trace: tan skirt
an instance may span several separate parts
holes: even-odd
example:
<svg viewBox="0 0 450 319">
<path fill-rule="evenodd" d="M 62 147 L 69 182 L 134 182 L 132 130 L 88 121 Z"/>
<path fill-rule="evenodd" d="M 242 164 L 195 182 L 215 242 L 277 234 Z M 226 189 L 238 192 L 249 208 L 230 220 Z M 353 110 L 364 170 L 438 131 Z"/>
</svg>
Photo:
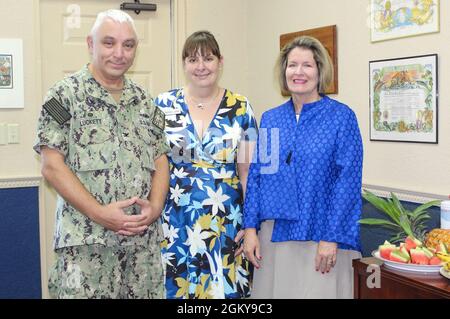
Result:
<svg viewBox="0 0 450 319">
<path fill-rule="evenodd" d="M 315 269 L 315 257 L 318 243 L 310 241 L 271 242 L 273 221 L 264 221 L 261 226 L 259 236 L 262 257 L 260 269 L 255 269 L 251 299 L 277 299 L 281 298 L 290 299 L 348 299 L 353 298 L 353 276 L 352 259 L 362 258 L 358 251 L 338 249 L 336 264 L 329 273 L 323 274 Z"/>
</svg>

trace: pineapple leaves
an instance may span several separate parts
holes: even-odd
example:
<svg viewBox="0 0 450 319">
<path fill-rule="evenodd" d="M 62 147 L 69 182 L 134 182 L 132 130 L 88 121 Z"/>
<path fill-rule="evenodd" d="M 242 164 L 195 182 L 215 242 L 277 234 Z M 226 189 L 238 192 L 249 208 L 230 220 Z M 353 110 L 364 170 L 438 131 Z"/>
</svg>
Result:
<svg viewBox="0 0 450 319">
<path fill-rule="evenodd" d="M 397 211 L 395 210 L 389 202 L 383 199 L 378 197 L 372 193 L 366 190 L 363 194 L 364 199 L 365 199 L 378 209 L 383 212 L 387 214 L 396 224 L 399 224 L 399 215 Z"/>
<path fill-rule="evenodd" d="M 442 201 L 436 200 L 435 201 L 431 201 L 427 203 L 425 203 L 417 207 L 413 212 L 413 214 L 418 214 L 425 211 L 430 207 L 436 205 L 437 205 Z"/>
<path fill-rule="evenodd" d="M 360 225 L 361 224 L 372 225 L 379 225 L 390 226 L 396 229 L 400 229 L 401 228 L 397 225 L 393 223 L 386 220 L 380 219 L 370 218 L 368 218 L 359 220 Z"/>
<path fill-rule="evenodd" d="M 361 224 L 382 226 L 393 230 L 397 232 L 391 240 L 393 242 L 402 241 L 407 235 L 423 241 L 426 231 L 426 226 L 425 222 L 430 219 L 430 215 L 425 211 L 429 208 L 440 203 L 438 200 L 428 202 L 419 206 L 412 212 L 405 209 L 396 195 L 391 192 L 391 198 L 384 199 L 377 196 L 369 191 L 364 190 L 362 197 L 376 208 L 385 214 L 390 220 L 377 219 L 369 218 L 360 220 L 359 223 Z"/>
<path fill-rule="evenodd" d="M 404 214 L 400 216 L 400 225 L 403 230 L 407 235 L 412 237 L 415 238 L 415 237 L 412 230 L 411 226 L 411 222 L 408 218 L 406 214 Z"/>
</svg>

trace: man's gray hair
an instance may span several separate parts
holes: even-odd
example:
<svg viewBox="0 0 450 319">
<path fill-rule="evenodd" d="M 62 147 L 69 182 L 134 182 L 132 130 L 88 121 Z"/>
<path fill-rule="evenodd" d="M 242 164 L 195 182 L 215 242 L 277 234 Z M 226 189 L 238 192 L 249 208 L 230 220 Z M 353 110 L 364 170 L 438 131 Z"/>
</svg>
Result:
<svg viewBox="0 0 450 319">
<path fill-rule="evenodd" d="M 116 22 L 121 23 L 128 23 L 131 27 L 137 37 L 137 34 L 134 22 L 130 15 L 123 11 L 116 9 L 109 9 L 98 14 L 95 22 L 89 34 L 90 36 L 94 37 L 94 36 L 98 29 L 104 22 L 105 20 L 110 19 Z"/>
</svg>

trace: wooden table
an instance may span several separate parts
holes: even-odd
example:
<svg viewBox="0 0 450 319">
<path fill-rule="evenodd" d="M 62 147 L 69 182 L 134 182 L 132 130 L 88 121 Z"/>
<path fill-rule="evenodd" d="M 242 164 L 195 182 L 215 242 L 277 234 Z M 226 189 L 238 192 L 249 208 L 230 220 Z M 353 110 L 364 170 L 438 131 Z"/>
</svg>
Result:
<svg viewBox="0 0 450 319">
<path fill-rule="evenodd" d="M 450 280 L 437 273 L 429 274 L 423 274 L 401 271 L 384 266 L 382 261 L 372 257 L 357 259 L 353 260 L 354 276 L 354 299 L 418 299 L 443 298 L 450 299 Z M 376 277 L 379 273 L 378 282 Z M 369 265 L 373 266 L 368 269 Z"/>
</svg>

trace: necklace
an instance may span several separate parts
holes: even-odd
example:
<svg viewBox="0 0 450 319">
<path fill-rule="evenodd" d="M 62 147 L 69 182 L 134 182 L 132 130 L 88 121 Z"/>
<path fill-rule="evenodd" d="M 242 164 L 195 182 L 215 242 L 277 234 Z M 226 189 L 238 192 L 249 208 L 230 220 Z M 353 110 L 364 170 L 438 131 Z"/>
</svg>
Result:
<svg viewBox="0 0 450 319">
<path fill-rule="evenodd" d="M 202 110 L 203 110 L 209 105 L 216 99 L 220 92 L 220 87 L 219 89 L 218 87 L 217 92 L 209 101 L 200 102 L 195 99 L 191 96 L 189 96 L 189 99 L 193 102 L 196 107 Z"/>
</svg>

